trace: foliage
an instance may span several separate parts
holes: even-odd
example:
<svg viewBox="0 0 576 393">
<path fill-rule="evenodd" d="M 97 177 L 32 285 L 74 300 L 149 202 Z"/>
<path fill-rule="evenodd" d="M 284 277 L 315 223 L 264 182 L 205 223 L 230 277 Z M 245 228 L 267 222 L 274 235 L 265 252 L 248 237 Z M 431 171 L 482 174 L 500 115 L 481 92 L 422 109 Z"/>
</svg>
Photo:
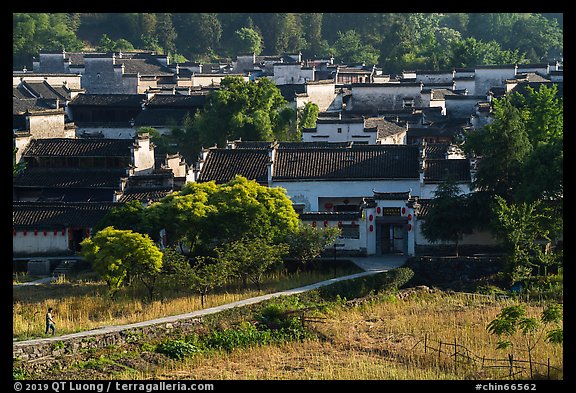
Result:
<svg viewBox="0 0 576 393">
<path fill-rule="evenodd" d="M 256 238 L 244 238 L 231 243 L 227 243 L 215 249 L 218 256 L 218 260 L 230 269 L 232 275 L 239 277 L 246 283 L 249 279 L 260 291 L 262 281 L 264 274 L 282 265 L 282 257 L 288 252 L 288 246 L 284 244 L 271 244 L 266 239 Z"/>
<path fill-rule="evenodd" d="M 112 227 L 107 227 L 96 233 L 92 238 L 87 238 L 82 241 L 82 255 L 91 263 L 93 268 L 107 284 L 111 296 L 124 284 L 126 279 L 137 278 L 149 289 L 150 296 L 152 298 L 155 280 L 162 266 L 162 254 L 149 237 L 129 230 L 119 230 Z"/>
<path fill-rule="evenodd" d="M 289 234 L 286 241 L 289 247 L 289 256 L 298 260 L 303 266 L 318 257 L 328 247 L 335 242 L 341 231 L 338 227 L 327 227 L 323 228 L 317 227 L 312 227 L 311 225 L 300 223 L 297 229 L 293 232 Z"/>
<path fill-rule="evenodd" d="M 550 234 L 550 216 L 542 212 L 540 200 L 531 203 L 507 204 L 503 198 L 496 196 L 493 214 L 495 218 L 494 227 L 496 236 L 502 240 L 507 251 L 507 271 L 512 282 L 524 279 L 532 275 L 534 268 L 546 267 L 556 262 L 549 247 L 543 248 L 541 242 L 547 244 L 551 241 Z"/>
<path fill-rule="evenodd" d="M 458 256 L 458 244 L 464 233 L 471 233 L 474 227 L 474 221 L 472 218 L 472 212 L 468 203 L 469 198 L 468 195 L 460 195 L 460 190 L 458 185 L 453 181 L 449 179 L 438 185 L 437 189 L 429 210 L 422 225 L 422 232 L 426 239 L 432 242 L 443 241 L 450 241 L 455 243 L 456 256 Z"/>
<path fill-rule="evenodd" d="M 156 346 L 156 352 L 161 353 L 173 359 L 182 360 L 186 357 L 190 357 L 191 356 L 199 351 L 199 349 L 191 343 L 184 340 L 167 339 Z"/>
<path fill-rule="evenodd" d="M 405 69 L 439 69 L 486 64 L 496 61 L 523 61 L 536 63 L 563 58 L 563 37 L 562 14 L 512 13 L 280 13 L 55 13 L 13 13 L 13 51 L 16 67 L 31 66 L 31 59 L 41 50 L 81 50 L 98 46 L 100 37 L 106 33 L 114 43 L 121 39 L 140 49 L 147 49 L 173 56 L 180 53 L 197 61 L 208 61 L 228 55 L 233 58 L 241 53 L 252 52 L 274 55 L 302 51 L 307 58 L 326 58 L 333 55 L 346 62 L 378 63 L 389 73 L 398 73 Z M 252 33 L 245 35 L 244 45 L 240 45 L 236 33 L 248 28 Z M 452 46 L 456 53 L 450 54 Z"/>
<path fill-rule="evenodd" d="M 298 115 L 298 129 L 299 131 L 305 128 L 312 128 L 316 127 L 316 122 L 319 113 L 319 109 L 318 105 L 312 102 L 307 102 L 303 108 L 298 110 L 297 117 Z"/>
<path fill-rule="evenodd" d="M 14 147 L 13 150 L 13 177 L 15 177 L 25 170 L 26 168 L 26 164 L 22 159 L 21 161 L 17 163 L 16 160 L 16 154 L 18 150 L 18 148 Z"/>
<path fill-rule="evenodd" d="M 242 28 L 234 32 L 234 36 L 233 40 L 235 53 L 239 54 L 246 53 L 253 53 L 257 55 L 261 54 L 262 48 L 262 39 L 259 33 L 255 30 L 251 28 L 246 27 L 242 27 Z"/>
<path fill-rule="evenodd" d="M 132 51 L 134 51 L 134 46 L 130 42 L 123 38 L 113 41 L 107 34 L 103 34 L 100 40 L 98 50 L 104 52 Z"/>
<path fill-rule="evenodd" d="M 279 135 L 284 135 L 291 126 L 292 118 L 292 110 L 286 106 L 287 102 L 282 96 L 279 90 L 270 79 L 264 78 L 257 81 L 244 81 L 241 77 L 235 76 L 224 77 L 220 84 L 220 89 L 212 92 L 208 96 L 204 108 L 196 113 L 191 132 L 197 136 L 199 143 L 203 146 L 211 146 L 215 144 L 223 146 L 227 140 L 268 141 L 279 139 Z"/>
<path fill-rule="evenodd" d="M 497 344 L 497 349 L 506 349 L 514 345 L 510 340 L 517 332 L 521 333 L 529 356 L 530 364 L 532 364 L 532 352 L 545 336 L 546 341 L 560 346 L 563 342 L 563 328 L 560 326 L 563 318 L 562 305 L 555 303 L 550 303 L 544 308 L 539 319 L 527 316 L 526 311 L 523 305 L 510 306 L 503 308 L 496 318 L 489 323 L 486 328 L 490 334 L 498 336 L 500 339 Z M 532 367 L 530 371 L 532 375 Z"/>
<path fill-rule="evenodd" d="M 185 271 L 186 275 L 183 277 L 188 287 L 198 292 L 201 296 L 201 301 L 202 307 L 204 307 L 207 294 L 211 291 L 224 285 L 227 281 L 230 274 L 230 267 L 224 262 L 209 258 L 199 257 L 195 265 L 188 270 Z"/>
<path fill-rule="evenodd" d="M 146 222 L 145 209 L 144 205 L 139 201 L 130 201 L 114 207 L 106 214 L 94 228 L 94 232 L 97 232 L 107 227 L 112 226 L 117 229 L 130 230 L 141 233 L 149 233 L 150 229 Z"/>
</svg>

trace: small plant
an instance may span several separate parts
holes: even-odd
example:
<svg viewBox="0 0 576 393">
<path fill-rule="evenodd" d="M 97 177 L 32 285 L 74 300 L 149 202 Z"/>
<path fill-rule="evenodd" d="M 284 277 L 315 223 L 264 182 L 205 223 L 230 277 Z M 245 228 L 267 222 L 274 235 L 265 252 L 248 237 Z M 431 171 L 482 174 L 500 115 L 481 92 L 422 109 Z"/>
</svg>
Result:
<svg viewBox="0 0 576 393">
<path fill-rule="evenodd" d="M 52 345 L 52 349 L 55 350 L 59 350 L 64 348 L 65 346 L 64 342 L 60 340 L 61 341 L 54 342 Z"/>
<path fill-rule="evenodd" d="M 155 352 L 157 348 L 157 345 L 152 344 L 148 342 L 145 342 L 141 344 L 140 348 L 142 352 Z"/>
<path fill-rule="evenodd" d="M 510 338 L 518 332 L 521 332 L 524 339 L 530 363 L 530 372 L 532 378 L 532 352 L 545 335 L 548 342 L 555 344 L 562 344 L 563 340 L 563 330 L 560 326 L 562 319 L 562 305 L 553 303 L 547 306 L 543 311 L 539 320 L 536 318 L 526 316 L 526 311 L 523 305 L 519 305 L 506 307 L 499 313 L 495 319 L 488 324 L 487 329 L 491 334 L 495 334 L 500 338 L 503 336 Z M 509 339 L 500 339 L 497 344 L 497 349 L 506 349 L 513 345 Z M 549 326 L 553 327 L 549 330 L 545 329 Z"/>
<path fill-rule="evenodd" d="M 13 380 L 23 380 L 28 379 L 29 376 L 27 371 L 24 369 L 20 368 L 16 368 L 14 369 L 13 370 Z"/>
<path fill-rule="evenodd" d="M 156 347 L 156 352 L 161 353 L 173 359 L 181 360 L 187 357 L 191 356 L 199 351 L 197 347 L 191 343 L 183 340 L 168 340 L 163 342 Z"/>
</svg>

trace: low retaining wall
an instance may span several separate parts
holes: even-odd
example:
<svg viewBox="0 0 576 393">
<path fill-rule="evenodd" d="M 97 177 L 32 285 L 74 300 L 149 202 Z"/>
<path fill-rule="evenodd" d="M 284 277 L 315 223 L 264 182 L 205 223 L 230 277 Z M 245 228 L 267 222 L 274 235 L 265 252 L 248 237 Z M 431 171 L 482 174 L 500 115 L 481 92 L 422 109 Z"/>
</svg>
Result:
<svg viewBox="0 0 576 393">
<path fill-rule="evenodd" d="M 421 257 L 412 257 L 408 259 L 404 266 L 413 270 L 415 274 L 409 285 L 425 285 L 431 287 L 448 288 L 458 290 L 465 289 L 467 285 L 470 281 L 493 275 L 503 270 L 503 258 L 499 256 L 479 256 L 473 257 L 469 256 L 451 257 L 419 256 Z"/>
<path fill-rule="evenodd" d="M 113 345 L 119 345 L 137 342 L 141 339 L 164 337 L 174 334 L 191 332 L 202 323 L 202 318 L 196 317 L 190 319 L 152 325 L 112 332 L 103 332 L 99 334 L 92 331 L 81 333 L 76 337 L 58 340 L 58 337 L 45 339 L 40 339 L 35 342 L 13 342 L 13 361 L 21 362 L 23 367 L 29 369 L 43 370 L 57 363 L 59 358 L 64 358 L 69 355 L 92 348 L 103 348 Z"/>
</svg>

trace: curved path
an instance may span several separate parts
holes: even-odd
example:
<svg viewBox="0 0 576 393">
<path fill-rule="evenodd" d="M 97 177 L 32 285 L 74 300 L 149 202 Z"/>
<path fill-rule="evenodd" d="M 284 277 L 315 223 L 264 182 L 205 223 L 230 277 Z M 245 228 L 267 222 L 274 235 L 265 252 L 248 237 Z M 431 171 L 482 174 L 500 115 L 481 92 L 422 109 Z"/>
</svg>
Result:
<svg viewBox="0 0 576 393">
<path fill-rule="evenodd" d="M 330 285 L 337 282 L 375 274 L 396 268 L 402 266 L 407 258 L 399 256 L 373 258 L 369 257 L 361 258 L 344 258 L 352 261 L 365 271 L 360 273 L 334 278 L 305 286 L 274 293 L 267 294 L 197 311 L 124 325 L 106 326 L 86 331 L 58 336 L 14 342 L 14 347 L 31 345 L 53 341 L 61 341 L 76 338 L 82 338 L 91 336 L 102 335 L 129 329 L 145 327 L 145 326 L 172 323 L 180 320 L 184 320 L 220 312 L 229 309 L 257 303 L 270 299 L 282 296 L 288 296 L 316 289 L 323 286 Z"/>
</svg>

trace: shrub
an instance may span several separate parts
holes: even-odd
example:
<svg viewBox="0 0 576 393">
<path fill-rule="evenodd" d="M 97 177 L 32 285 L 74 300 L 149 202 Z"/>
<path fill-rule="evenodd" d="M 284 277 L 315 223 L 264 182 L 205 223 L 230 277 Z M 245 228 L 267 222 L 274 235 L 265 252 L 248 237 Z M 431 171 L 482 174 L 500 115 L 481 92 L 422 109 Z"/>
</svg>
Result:
<svg viewBox="0 0 576 393">
<path fill-rule="evenodd" d="M 200 350 L 193 344 L 187 341 L 181 340 L 166 340 L 158 345 L 156 348 L 156 352 L 161 353 L 173 359 L 182 360 L 183 358 L 191 356 Z"/>
</svg>

